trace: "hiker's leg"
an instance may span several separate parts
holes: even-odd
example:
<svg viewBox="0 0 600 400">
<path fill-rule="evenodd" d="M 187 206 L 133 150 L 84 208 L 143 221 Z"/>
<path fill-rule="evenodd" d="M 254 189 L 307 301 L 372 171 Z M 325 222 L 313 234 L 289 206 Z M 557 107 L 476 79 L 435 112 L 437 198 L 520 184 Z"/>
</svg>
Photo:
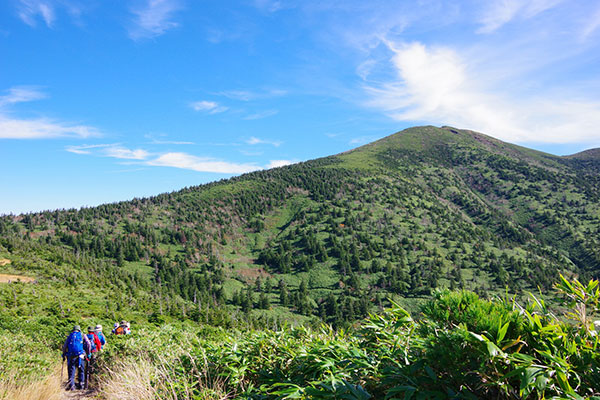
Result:
<svg viewBox="0 0 600 400">
<path fill-rule="evenodd" d="M 75 382 L 74 382 L 77 366 L 77 362 L 78 358 L 74 357 L 68 357 L 68 379 L 67 388 L 71 390 L 75 388 Z"/>
<path fill-rule="evenodd" d="M 85 382 L 85 378 L 84 359 L 80 357 L 78 358 L 79 378 L 79 387 L 80 389 L 84 388 Z"/>
</svg>

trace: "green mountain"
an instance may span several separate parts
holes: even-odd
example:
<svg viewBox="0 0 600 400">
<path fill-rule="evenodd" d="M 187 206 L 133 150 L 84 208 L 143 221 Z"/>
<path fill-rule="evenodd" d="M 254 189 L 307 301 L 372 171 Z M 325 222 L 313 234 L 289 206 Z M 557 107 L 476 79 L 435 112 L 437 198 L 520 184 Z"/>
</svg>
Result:
<svg viewBox="0 0 600 400">
<path fill-rule="evenodd" d="M 345 153 L 146 198 L 88 208 L 5 216 L 0 219 L 0 259 L 6 260 L 0 273 L 30 275 L 38 280 L 38 286 L 20 284 L 17 289 L 0 284 L 0 310 L 6 314 L 42 317 L 31 297 L 44 298 L 44 315 L 69 316 L 71 321 L 92 314 L 108 321 L 124 316 L 155 321 L 172 318 L 201 320 L 226 325 L 247 321 L 278 324 L 283 319 L 319 318 L 339 326 L 365 316 L 373 307 L 383 305 L 391 296 L 409 307 L 436 288 L 467 288 L 480 293 L 548 289 L 557 279 L 559 272 L 585 281 L 600 274 L 600 148 L 565 157 L 560 157 L 509 144 L 479 133 L 447 127 L 426 127 L 408 129 Z"/>
</svg>

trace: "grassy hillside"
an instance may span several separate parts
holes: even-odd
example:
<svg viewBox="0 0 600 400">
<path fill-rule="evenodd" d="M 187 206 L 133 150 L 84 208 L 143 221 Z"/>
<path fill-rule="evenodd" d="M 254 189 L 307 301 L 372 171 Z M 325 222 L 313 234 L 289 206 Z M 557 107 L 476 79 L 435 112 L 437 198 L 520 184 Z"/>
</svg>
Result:
<svg viewBox="0 0 600 400">
<path fill-rule="evenodd" d="M 413 308 L 435 288 L 464 288 L 484 293 L 551 287 L 559 272 L 585 280 L 598 276 L 600 257 L 598 242 L 600 226 L 600 175 L 594 163 L 594 152 L 563 158 L 505 143 L 479 133 L 451 128 L 419 127 L 406 130 L 349 152 L 143 199 L 75 210 L 60 210 L 1 218 L 0 225 L 2 257 L 13 260 L 10 271 L 26 273 L 42 268 L 34 261 L 41 257 L 48 265 L 63 265 L 67 272 L 49 267 L 39 272 L 60 282 L 72 282 L 82 275 L 119 297 L 117 304 L 137 305 L 143 318 L 198 318 L 205 308 L 225 307 L 227 315 L 241 314 L 234 319 L 265 318 L 277 325 L 281 320 L 319 318 L 340 326 L 365 315 L 372 307 L 382 307 L 389 296 Z M 108 294 L 89 305 L 96 312 L 119 314 Z M 11 294 L 3 288 L 0 294 L 8 305 Z"/>
</svg>

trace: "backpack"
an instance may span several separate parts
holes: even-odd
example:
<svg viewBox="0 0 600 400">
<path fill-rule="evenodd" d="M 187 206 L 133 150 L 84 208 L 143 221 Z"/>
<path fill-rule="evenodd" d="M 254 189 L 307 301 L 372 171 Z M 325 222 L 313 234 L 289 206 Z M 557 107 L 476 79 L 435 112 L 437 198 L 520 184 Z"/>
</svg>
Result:
<svg viewBox="0 0 600 400">
<path fill-rule="evenodd" d="M 81 332 L 75 331 L 70 334 L 67 340 L 67 353 L 70 355 L 80 355 L 83 351 L 83 341 Z"/>
<path fill-rule="evenodd" d="M 103 334 L 101 333 L 103 332 L 97 332 L 97 335 L 99 339 L 102 346 L 104 346 L 106 344 L 106 340 Z"/>
<path fill-rule="evenodd" d="M 96 351 L 96 346 L 93 334 L 88 334 L 86 335 L 89 340 L 91 344 L 90 351 L 90 353 Z"/>
<path fill-rule="evenodd" d="M 115 331 L 115 334 L 120 335 L 126 334 L 125 333 L 125 328 L 123 326 L 119 326 Z"/>
</svg>

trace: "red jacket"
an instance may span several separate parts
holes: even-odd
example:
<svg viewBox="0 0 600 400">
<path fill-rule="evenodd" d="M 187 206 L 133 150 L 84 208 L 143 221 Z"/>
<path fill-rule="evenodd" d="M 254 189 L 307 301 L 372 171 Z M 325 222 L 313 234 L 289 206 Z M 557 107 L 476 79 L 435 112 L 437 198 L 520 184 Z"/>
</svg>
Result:
<svg viewBox="0 0 600 400">
<path fill-rule="evenodd" d="M 93 340 L 95 345 L 95 349 L 91 351 L 93 352 L 92 353 L 99 351 L 100 349 L 101 351 L 102 345 L 96 333 L 94 332 L 88 332 L 88 335 L 92 334 L 93 336 Z"/>
</svg>

